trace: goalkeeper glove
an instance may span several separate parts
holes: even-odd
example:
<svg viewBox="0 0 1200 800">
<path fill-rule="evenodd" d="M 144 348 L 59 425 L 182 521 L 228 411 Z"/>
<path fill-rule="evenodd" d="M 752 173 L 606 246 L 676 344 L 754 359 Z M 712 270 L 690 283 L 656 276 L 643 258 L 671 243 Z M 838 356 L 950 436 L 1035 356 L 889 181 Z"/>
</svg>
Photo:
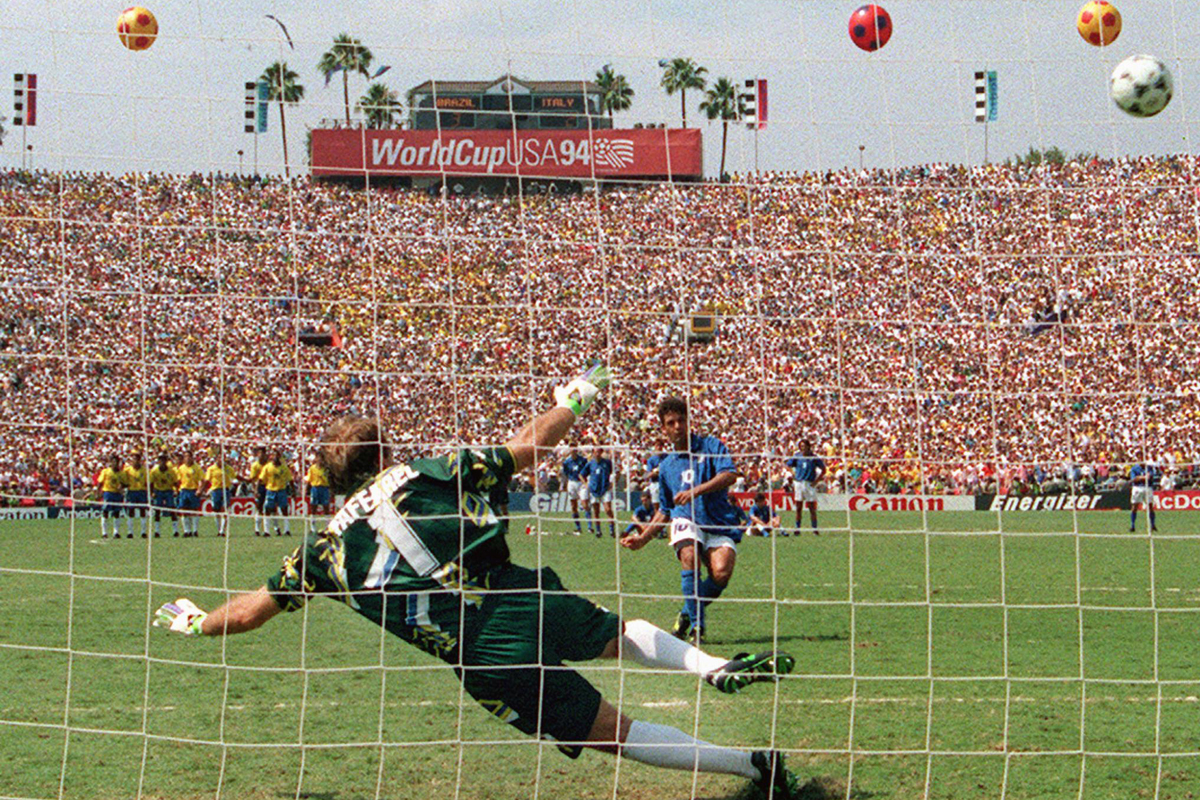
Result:
<svg viewBox="0 0 1200 800">
<path fill-rule="evenodd" d="M 172 631 L 189 635 L 203 635 L 201 626 L 207 614 L 188 599 L 180 598 L 172 603 L 166 603 L 156 611 L 153 625 L 159 627 L 165 627 Z"/>
<path fill-rule="evenodd" d="M 608 369 L 601 364 L 596 363 L 584 373 L 564 386 L 559 387 L 554 390 L 554 394 L 557 406 L 570 409 L 578 419 L 591 405 L 601 390 L 608 386 L 611 381 L 611 375 Z"/>
</svg>

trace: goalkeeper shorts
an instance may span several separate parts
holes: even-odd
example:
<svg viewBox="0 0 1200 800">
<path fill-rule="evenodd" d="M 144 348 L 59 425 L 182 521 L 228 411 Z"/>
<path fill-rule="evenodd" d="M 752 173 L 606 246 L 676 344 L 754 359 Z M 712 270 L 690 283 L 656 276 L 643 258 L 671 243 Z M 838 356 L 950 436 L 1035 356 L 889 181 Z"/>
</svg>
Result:
<svg viewBox="0 0 1200 800">
<path fill-rule="evenodd" d="M 503 591 L 485 594 L 483 607 L 472 635 L 466 636 L 462 649 L 463 666 L 456 669 L 467 692 L 492 714 L 527 734 L 548 737 L 560 742 L 584 742 L 592 729 L 601 701 L 601 694 L 575 670 L 563 665 L 563 660 L 578 661 L 596 659 L 621 631 L 620 617 L 589 600 L 568 592 L 552 569 L 535 570 L 506 564 L 489 574 L 488 589 Z"/>
</svg>

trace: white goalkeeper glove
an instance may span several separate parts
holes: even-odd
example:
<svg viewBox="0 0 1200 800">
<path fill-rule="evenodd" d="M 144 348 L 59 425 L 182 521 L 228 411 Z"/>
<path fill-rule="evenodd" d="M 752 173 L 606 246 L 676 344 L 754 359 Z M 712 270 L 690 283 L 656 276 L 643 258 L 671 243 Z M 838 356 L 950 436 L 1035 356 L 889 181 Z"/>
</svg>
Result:
<svg viewBox="0 0 1200 800">
<path fill-rule="evenodd" d="M 557 406 L 570 409 L 577 419 L 591 406 L 601 390 L 608 386 L 611 381 L 611 375 L 608 369 L 598 362 L 584 373 L 564 386 L 558 387 L 554 390 L 554 394 Z"/>
<path fill-rule="evenodd" d="M 208 614 L 186 598 L 180 598 L 172 603 L 166 603 L 155 612 L 154 626 L 167 628 L 172 631 L 188 635 L 202 635 L 201 625 Z"/>
</svg>

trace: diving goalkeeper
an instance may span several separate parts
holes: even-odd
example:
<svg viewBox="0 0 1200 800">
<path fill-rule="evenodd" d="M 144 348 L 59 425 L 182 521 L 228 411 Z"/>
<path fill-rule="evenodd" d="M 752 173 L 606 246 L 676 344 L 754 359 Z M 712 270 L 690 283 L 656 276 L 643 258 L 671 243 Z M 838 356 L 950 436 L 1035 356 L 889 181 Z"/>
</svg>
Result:
<svg viewBox="0 0 1200 800">
<path fill-rule="evenodd" d="M 281 611 L 296 611 L 311 597 L 324 595 L 338 599 L 399 637 L 454 666 L 466 691 L 497 717 L 529 735 L 554 739 L 571 758 L 587 747 L 659 767 L 745 776 L 774 800 L 789 800 L 797 791 L 797 781 L 776 751 L 751 752 L 709 744 L 669 726 L 630 720 L 564 661 L 626 657 L 646 666 L 694 673 L 721 692 L 736 693 L 753 682 L 775 680 L 795 665 L 786 653 L 769 652 L 726 660 L 709 655 L 643 620 L 625 620 L 588 600 L 567 592 L 552 568 L 534 570 L 511 564 L 503 526 L 485 501 L 490 487 L 535 464 L 535 453 L 553 449 L 609 382 L 608 370 L 598 366 L 554 392 L 557 406 L 528 423 L 502 448 L 460 450 L 445 457 L 393 463 L 388 442 L 376 419 L 344 417 L 327 428 L 321 444 L 334 490 L 355 492 L 322 533 L 311 533 L 259 590 L 238 596 L 207 615 L 185 598 L 161 606 L 153 623 L 184 634 L 221 635 L 255 630 Z"/>
</svg>

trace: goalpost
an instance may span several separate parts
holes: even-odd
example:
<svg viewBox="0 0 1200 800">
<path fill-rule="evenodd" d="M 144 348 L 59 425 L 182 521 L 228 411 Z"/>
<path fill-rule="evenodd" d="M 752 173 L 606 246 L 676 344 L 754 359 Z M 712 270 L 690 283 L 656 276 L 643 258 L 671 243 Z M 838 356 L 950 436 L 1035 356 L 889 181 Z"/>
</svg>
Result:
<svg viewBox="0 0 1200 800">
<path fill-rule="evenodd" d="M 722 745 L 783 751 L 813 797 L 1184 798 L 1200 780 L 1200 670 L 1190 625 L 1196 610 L 1196 376 L 1198 194 L 1195 155 L 1171 137 L 1189 123 L 1186 91 L 1153 123 L 1120 118 L 1103 93 L 1114 50 L 1066 51 L 1042 29 L 1058 10 L 1023 3 L 1010 40 L 952 25 L 975 4 L 892 7 L 899 33 L 888 50 L 868 56 L 848 48 L 842 11 L 804 3 L 753 10 L 758 23 L 716 6 L 692 20 L 653 17 L 644 5 L 613 9 L 648 17 L 646 38 L 589 43 L 629 28 L 582 8 L 569 36 L 496 8 L 498 56 L 478 56 L 479 39 L 457 27 L 445 46 L 374 45 L 388 31 L 416 23 L 416 11 L 347 6 L 346 22 L 402 80 L 446 77 L 592 80 L 607 60 L 633 77 L 634 107 L 614 115 L 614 131 L 665 124 L 660 147 L 672 159 L 679 99 L 658 95 L 659 51 L 687 50 L 717 78 L 771 80 L 770 128 L 750 131 L 703 117 L 700 88 L 686 93 L 688 127 L 701 127 L 709 181 L 609 179 L 595 160 L 626 158 L 594 110 L 585 130 L 590 173 L 581 192 L 553 191 L 522 167 L 498 197 L 455 191 L 461 173 L 441 166 L 442 190 L 402 189 L 370 173 L 360 186 L 304 176 L 285 181 L 277 131 L 266 132 L 259 178 L 235 162 L 238 98 L 267 63 L 287 61 L 308 93 L 269 119 L 289 119 L 292 174 L 307 172 L 298 129 L 359 112 L 310 68 L 337 30 L 290 18 L 285 32 L 229 35 L 228 11 L 161 12 L 162 40 L 144 54 L 124 54 L 89 87 L 80 77 L 119 46 L 96 20 L 60 10 L 48 31 L 10 24 L 0 37 L 42 74 L 36 174 L 7 159 L 0 186 L 0 682 L 0 797 L 27 800 L 97 797 L 742 797 L 737 779 L 663 771 L 589 752 L 574 761 L 500 723 L 510 711 L 467 696 L 449 667 L 321 599 L 260 632 L 224 639 L 170 637 L 150 626 L 156 607 L 183 595 L 207 609 L 262 584 L 307 532 L 303 504 L 291 501 L 292 538 L 253 536 L 253 487 L 244 480 L 255 446 L 281 450 L 302 479 L 324 424 L 343 413 L 379 414 L 403 458 L 499 443 L 549 404 L 551 388 L 599 358 L 615 371 L 614 386 L 511 502 L 513 561 L 556 570 L 568 588 L 622 614 L 669 627 L 681 603 L 677 562 L 664 542 L 630 554 L 608 535 L 575 537 L 559 469 L 566 447 L 603 447 L 616 464 L 619 536 L 650 456 L 666 450 L 652 409 L 668 393 L 687 398 L 696 432 L 720 436 L 747 480 L 736 500 L 747 506 L 760 480 L 790 537 L 744 538 L 729 590 L 713 604 L 705 649 L 722 656 L 776 647 L 797 656 L 796 674 L 730 699 L 691 677 L 606 661 L 576 665 L 621 710 Z M 229 502 L 230 537 L 218 540 L 210 504 L 196 538 L 100 539 L 93 481 L 108 456 L 167 453 L 234 468 L 245 489 Z M 979 163 L 985 129 L 972 118 L 981 51 L 1006 89 L 1004 113 L 988 134 L 993 154 L 1087 143 L 1063 163 Z M 781 480 L 802 439 L 827 463 L 816 536 Z M 1157 464 L 1165 480 L 1155 533 L 1145 509 L 1129 524 L 1129 466 Z M 519 85 L 498 91 L 506 107 L 454 109 L 520 126 Z M 1154 44 L 1183 81 L 1193 63 L 1174 38 Z M 765 24 L 785 32 L 748 56 L 742 43 Z M 691 327 L 695 316 L 716 320 L 711 339 Z M 731 180 L 710 180 L 720 158 Z M 429 21 L 430 42 L 450 23 Z M 367 159 L 369 133 L 353 127 Z"/>
</svg>

